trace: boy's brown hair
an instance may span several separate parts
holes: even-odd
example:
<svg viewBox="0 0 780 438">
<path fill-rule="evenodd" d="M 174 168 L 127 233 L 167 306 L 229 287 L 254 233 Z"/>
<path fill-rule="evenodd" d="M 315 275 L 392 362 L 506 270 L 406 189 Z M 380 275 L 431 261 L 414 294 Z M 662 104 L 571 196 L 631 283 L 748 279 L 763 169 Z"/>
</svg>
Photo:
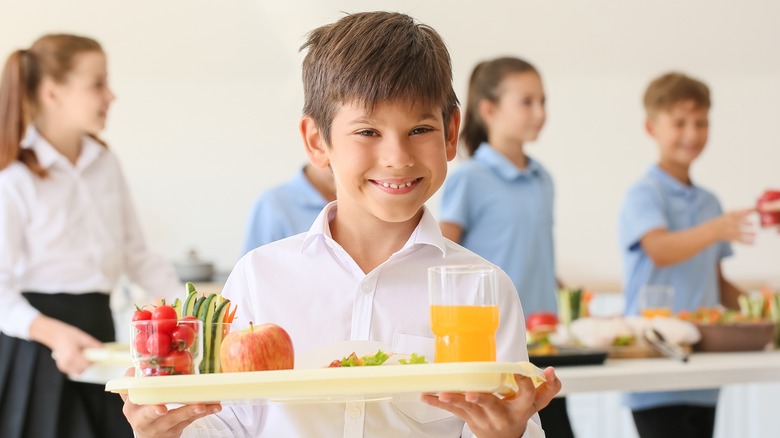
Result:
<svg viewBox="0 0 780 438">
<path fill-rule="evenodd" d="M 651 82 L 646 91 L 644 97 L 644 106 L 648 117 L 652 117 L 663 111 L 668 111 L 674 105 L 683 101 L 693 101 L 698 108 L 707 109 L 711 108 L 710 91 L 706 84 L 694 78 L 678 72 L 669 72 L 657 78 Z"/>
<path fill-rule="evenodd" d="M 312 118 L 329 144 L 331 125 L 336 112 L 343 103 L 352 102 L 362 104 L 369 112 L 382 102 L 401 101 L 441 107 L 446 130 L 452 114 L 459 102 L 452 86 L 452 69 L 450 56 L 442 37 L 430 26 L 418 23 L 411 17 L 400 13 L 382 12 L 366 12 L 348 15 L 331 24 L 314 29 L 300 49 L 308 51 L 303 62 L 304 114 Z"/>
</svg>

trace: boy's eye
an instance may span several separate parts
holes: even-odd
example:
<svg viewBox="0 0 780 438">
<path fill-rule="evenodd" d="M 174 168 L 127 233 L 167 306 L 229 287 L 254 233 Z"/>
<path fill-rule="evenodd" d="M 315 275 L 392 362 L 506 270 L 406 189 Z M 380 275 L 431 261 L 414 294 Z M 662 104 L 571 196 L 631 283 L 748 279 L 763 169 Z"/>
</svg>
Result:
<svg viewBox="0 0 780 438">
<path fill-rule="evenodd" d="M 365 129 L 357 132 L 357 134 L 361 136 L 372 137 L 377 135 L 377 133 L 375 131 L 367 129 Z"/>
<path fill-rule="evenodd" d="M 427 127 L 417 127 L 410 131 L 410 134 L 413 135 L 418 135 L 427 133 L 432 131 L 432 129 Z"/>
</svg>

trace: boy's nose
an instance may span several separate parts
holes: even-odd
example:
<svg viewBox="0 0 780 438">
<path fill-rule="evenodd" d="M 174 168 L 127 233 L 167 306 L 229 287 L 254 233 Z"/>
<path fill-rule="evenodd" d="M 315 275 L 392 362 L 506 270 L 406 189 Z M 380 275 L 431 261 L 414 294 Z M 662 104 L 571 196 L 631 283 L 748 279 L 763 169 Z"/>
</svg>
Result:
<svg viewBox="0 0 780 438">
<path fill-rule="evenodd" d="M 381 149 L 381 154 L 380 158 L 382 166 L 397 168 L 409 167 L 414 164 L 413 154 L 411 152 L 411 145 L 408 140 L 394 139 L 388 139 Z"/>
</svg>

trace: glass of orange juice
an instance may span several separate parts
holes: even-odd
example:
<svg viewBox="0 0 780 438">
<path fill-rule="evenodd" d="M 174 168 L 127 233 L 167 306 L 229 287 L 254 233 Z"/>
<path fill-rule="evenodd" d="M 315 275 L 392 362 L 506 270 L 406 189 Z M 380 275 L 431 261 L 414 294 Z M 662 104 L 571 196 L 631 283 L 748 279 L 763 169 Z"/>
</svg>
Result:
<svg viewBox="0 0 780 438">
<path fill-rule="evenodd" d="M 449 265 L 432 267 L 428 269 L 431 310 L 431 325 L 435 338 L 435 362 L 459 362 L 496 361 L 495 335 L 499 321 L 497 290 L 497 275 L 495 267 L 487 265 Z"/>
<path fill-rule="evenodd" d="M 674 302 L 674 287 L 666 285 L 645 285 L 640 288 L 639 297 L 639 306 L 640 312 L 643 317 L 650 318 L 662 316 L 667 317 L 671 316 Z"/>
</svg>

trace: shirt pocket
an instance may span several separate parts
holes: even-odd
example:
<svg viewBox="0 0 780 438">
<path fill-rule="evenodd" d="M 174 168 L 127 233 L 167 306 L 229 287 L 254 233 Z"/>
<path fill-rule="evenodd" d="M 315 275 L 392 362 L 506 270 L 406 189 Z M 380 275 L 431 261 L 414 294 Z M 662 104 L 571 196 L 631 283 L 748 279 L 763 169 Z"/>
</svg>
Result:
<svg viewBox="0 0 780 438">
<path fill-rule="evenodd" d="M 396 395 L 392 400 L 393 406 L 399 411 L 413 420 L 423 424 L 452 418 L 454 415 L 449 412 L 426 404 L 419 401 L 419 394 Z M 434 351 L 434 339 L 429 337 L 396 333 L 393 339 L 392 352 L 402 354 L 410 354 L 415 353 L 419 355 L 424 355 L 429 363 L 433 363 Z"/>
</svg>

